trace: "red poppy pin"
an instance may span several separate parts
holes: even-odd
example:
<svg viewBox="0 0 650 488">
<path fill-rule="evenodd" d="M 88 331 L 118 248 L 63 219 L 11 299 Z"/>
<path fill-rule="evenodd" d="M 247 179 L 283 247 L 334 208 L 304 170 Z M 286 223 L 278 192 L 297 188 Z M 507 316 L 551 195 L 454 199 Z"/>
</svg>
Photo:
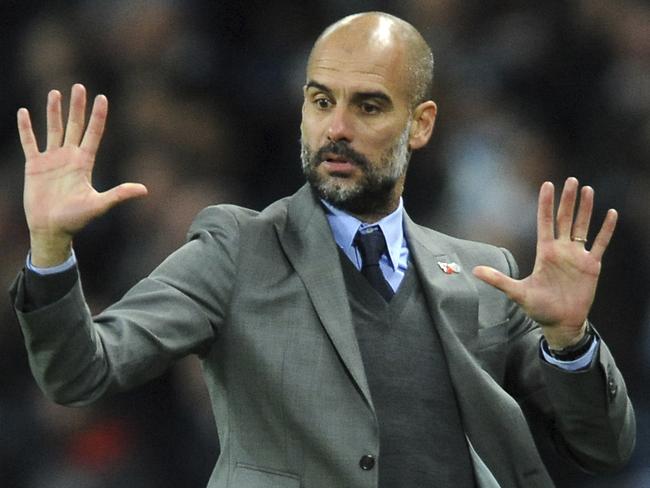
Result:
<svg viewBox="0 0 650 488">
<path fill-rule="evenodd" d="M 444 262 L 438 261 L 437 263 L 438 265 L 444 273 L 449 275 L 459 273 L 461 270 L 461 268 L 457 263 L 453 262 L 447 263 L 449 262 Z"/>
</svg>

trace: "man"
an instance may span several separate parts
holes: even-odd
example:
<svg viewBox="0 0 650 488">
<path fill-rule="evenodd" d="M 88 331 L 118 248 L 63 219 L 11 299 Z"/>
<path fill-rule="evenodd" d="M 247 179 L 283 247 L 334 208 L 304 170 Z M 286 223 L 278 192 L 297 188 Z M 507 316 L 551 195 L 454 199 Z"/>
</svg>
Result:
<svg viewBox="0 0 650 488">
<path fill-rule="evenodd" d="M 209 487 L 553 487 L 534 442 L 550 437 L 558 449 L 588 471 L 617 469 L 629 458 L 634 444 L 634 416 L 623 381 L 607 348 L 587 321 L 604 253 L 614 230 L 617 212 L 610 210 L 589 251 L 584 248 L 594 201 L 592 188 L 582 188 L 574 220 L 579 182 L 567 179 L 554 222 L 553 186 L 546 182 L 540 189 L 537 258 L 532 275 L 517 281 L 515 261 L 507 251 L 482 244 L 458 240 L 415 225 L 403 211 L 401 197 L 410 153 L 429 142 L 437 108 L 428 98 L 433 62 L 430 50 L 418 32 L 406 22 L 384 13 L 368 13 L 347 17 L 327 29 L 316 42 L 308 61 L 301 128 L 303 169 L 310 184 L 259 213 L 230 205 L 206 208 L 191 226 L 188 242 L 111 307 L 93 319 L 86 308 L 72 250 L 72 237 L 90 221 L 121 201 L 147 194 L 144 186 L 130 182 L 98 194 L 89 183 L 107 112 L 107 98 L 98 95 L 84 133 L 85 88 L 73 86 L 67 127 L 63 129 L 60 93 L 49 93 L 47 149 L 39 153 L 27 110 L 19 109 L 18 126 L 26 158 L 25 209 L 31 237 L 31 256 L 12 290 L 35 378 L 48 396 L 63 404 L 82 405 L 112 392 L 133 387 L 161 373 L 177 358 L 193 353 L 201 355 L 222 448 Z"/>
</svg>

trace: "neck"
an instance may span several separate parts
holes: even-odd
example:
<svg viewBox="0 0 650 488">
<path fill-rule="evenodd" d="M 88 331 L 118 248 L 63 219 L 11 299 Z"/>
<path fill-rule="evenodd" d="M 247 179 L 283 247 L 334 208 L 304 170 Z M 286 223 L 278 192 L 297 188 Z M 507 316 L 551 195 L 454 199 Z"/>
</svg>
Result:
<svg viewBox="0 0 650 488">
<path fill-rule="evenodd" d="M 396 204 L 385 210 L 378 211 L 370 213 L 361 213 L 347 212 L 351 215 L 355 217 L 361 221 L 368 224 L 372 224 L 377 222 L 391 213 L 396 210 L 398 205 Z"/>
<path fill-rule="evenodd" d="M 349 208 L 344 210 L 364 223 L 372 224 L 377 222 L 397 209 L 399 205 L 399 201 L 403 191 L 404 180 L 400 179 L 394 187 L 385 205 L 375 206 L 372 210 L 367 212 L 361 211 L 351 211 Z"/>
</svg>

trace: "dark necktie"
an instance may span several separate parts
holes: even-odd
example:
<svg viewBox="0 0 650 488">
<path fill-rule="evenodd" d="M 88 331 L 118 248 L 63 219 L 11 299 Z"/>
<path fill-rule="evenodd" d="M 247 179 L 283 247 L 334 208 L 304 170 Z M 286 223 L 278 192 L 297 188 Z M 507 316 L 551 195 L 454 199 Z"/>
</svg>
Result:
<svg viewBox="0 0 650 488">
<path fill-rule="evenodd" d="M 358 249 L 361 255 L 362 261 L 361 273 L 364 275 L 371 285 L 386 301 L 390 301 L 395 293 L 386 280 L 379 266 L 379 261 L 382 255 L 387 251 L 385 239 L 381 230 L 378 226 L 365 229 L 365 232 L 358 231 L 355 237 L 354 242 Z"/>
</svg>

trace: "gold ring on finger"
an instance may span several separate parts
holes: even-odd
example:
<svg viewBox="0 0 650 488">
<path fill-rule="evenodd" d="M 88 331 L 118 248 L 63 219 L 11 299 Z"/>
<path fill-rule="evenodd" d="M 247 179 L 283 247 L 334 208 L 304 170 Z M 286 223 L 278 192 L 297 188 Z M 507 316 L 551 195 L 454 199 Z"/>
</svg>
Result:
<svg viewBox="0 0 650 488">
<path fill-rule="evenodd" d="M 571 241 L 578 242 L 585 244 L 588 242 L 587 238 L 583 237 L 575 236 L 571 236 Z"/>
</svg>

